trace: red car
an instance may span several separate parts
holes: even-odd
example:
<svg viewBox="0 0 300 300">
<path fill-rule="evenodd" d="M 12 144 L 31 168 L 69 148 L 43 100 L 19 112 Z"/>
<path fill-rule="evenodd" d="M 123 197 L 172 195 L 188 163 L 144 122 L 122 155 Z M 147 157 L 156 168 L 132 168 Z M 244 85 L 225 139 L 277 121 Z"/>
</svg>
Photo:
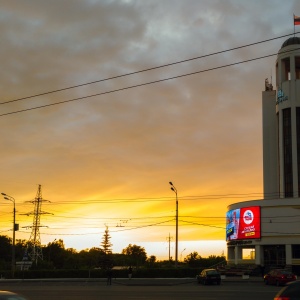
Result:
<svg viewBox="0 0 300 300">
<path fill-rule="evenodd" d="M 271 284 L 278 286 L 280 285 L 284 285 L 289 282 L 295 281 L 297 278 L 298 277 L 291 272 L 287 270 L 283 269 L 274 269 L 264 276 L 264 281 L 266 285 Z"/>
</svg>

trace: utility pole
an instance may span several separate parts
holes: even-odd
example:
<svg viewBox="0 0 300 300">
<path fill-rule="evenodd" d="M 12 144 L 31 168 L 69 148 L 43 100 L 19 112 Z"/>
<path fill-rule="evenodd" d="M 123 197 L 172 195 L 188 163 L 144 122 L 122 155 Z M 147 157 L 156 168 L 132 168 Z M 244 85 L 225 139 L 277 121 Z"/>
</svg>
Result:
<svg viewBox="0 0 300 300">
<path fill-rule="evenodd" d="M 7 199 L 13 203 L 13 237 L 12 254 L 12 278 L 14 278 L 15 268 L 16 263 L 15 258 L 15 231 L 18 231 L 19 229 L 19 224 L 16 224 L 16 214 L 15 199 L 11 196 L 8 195 L 4 193 L 1 193 L 6 201 Z"/>
<path fill-rule="evenodd" d="M 171 242 L 172 236 L 171 238 L 170 234 L 169 232 L 169 237 L 167 237 L 168 244 L 169 258 L 169 262 L 171 259 L 170 252 L 171 246 Z"/>
<path fill-rule="evenodd" d="M 176 187 L 174 186 L 172 182 L 169 182 L 169 183 L 171 186 L 171 190 L 175 193 L 176 197 L 176 214 L 175 219 L 176 223 L 175 228 L 176 226 L 176 233 L 175 250 L 175 267 L 179 266 L 178 265 L 178 195 Z"/>
</svg>

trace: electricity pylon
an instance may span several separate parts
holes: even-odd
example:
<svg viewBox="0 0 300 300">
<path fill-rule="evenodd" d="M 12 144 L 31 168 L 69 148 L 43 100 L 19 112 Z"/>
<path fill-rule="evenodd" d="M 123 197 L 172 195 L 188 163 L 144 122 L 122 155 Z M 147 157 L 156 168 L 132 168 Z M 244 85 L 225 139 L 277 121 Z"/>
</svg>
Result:
<svg viewBox="0 0 300 300">
<path fill-rule="evenodd" d="M 40 225 L 40 218 L 42 214 L 50 214 L 42 211 L 41 208 L 43 202 L 50 202 L 50 201 L 42 199 L 42 195 L 41 186 L 39 184 L 37 194 L 34 200 L 28 202 L 35 204 L 34 205 L 34 211 L 27 214 L 25 215 L 33 215 L 33 222 L 32 226 L 28 226 L 28 228 L 32 228 L 31 234 L 28 243 L 27 250 L 27 254 L 30 260 L 33 262 L 37 263 L 38 259 L 43 260 L 43 256 L 42 252 L 40 234 L 39 228 L 43 226 Z"/>
</svg>

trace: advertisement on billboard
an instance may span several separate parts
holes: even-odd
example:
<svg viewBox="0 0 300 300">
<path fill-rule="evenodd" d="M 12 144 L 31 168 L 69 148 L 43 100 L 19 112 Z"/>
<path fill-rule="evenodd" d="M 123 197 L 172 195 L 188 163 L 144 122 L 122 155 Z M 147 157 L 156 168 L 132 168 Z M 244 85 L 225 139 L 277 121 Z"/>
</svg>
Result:
<svg viewBox="0 0 300 300">
<path fill-rule="evenodd" d="M 226 215 L 226 240 L 229 241 L 234 240 L 257 239 L 261 237 L 261 226 L 260 206 L 252 206 L 250 207 L 241 208 L 228 211 Z"/>
</svg>

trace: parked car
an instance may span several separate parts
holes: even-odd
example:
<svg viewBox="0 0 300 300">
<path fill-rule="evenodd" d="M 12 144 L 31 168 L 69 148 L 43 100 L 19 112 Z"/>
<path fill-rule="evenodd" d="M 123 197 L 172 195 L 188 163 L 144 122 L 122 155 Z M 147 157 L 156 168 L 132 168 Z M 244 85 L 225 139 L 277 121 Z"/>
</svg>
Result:
<svg viewBox="0 0 300 300">
<path fill-rule="evenodd" d="M 197 274 L 197 279 L 198 283 L 201 283 L 205 285 L 209 284 L 213 284 L 215 283 L 218 285 L 220 285 L 221 281 L 221 276 L 219 272 L 215 269 L 204 269 L 198 276 Z"/>
<path fill-rule="evenodd" d="M 295 281 L 297 278 L 297 276 L 291 272 L 287 270 L 283 269 L 276 269 L 272 270 L 264 276 L 264 281 L 266 285 L 271 284 L 279 286 L 280 285 L 284 285 L 289 282 Z"/>
<path fill-rule="evenodd" d="M 12 292 L 8 291 L 1 291 L 0 289 L 0 300 L 28 300 L 22 296 Z"/>
<path fill-rule="evenodd" d="M 292 282 L 287 284 L 287 286 L 283 287 L 276 295 L 274 299 L 275 300 L 300 300 L 300 281 L 295 281 L 297 282 Z"/>
</svg>

